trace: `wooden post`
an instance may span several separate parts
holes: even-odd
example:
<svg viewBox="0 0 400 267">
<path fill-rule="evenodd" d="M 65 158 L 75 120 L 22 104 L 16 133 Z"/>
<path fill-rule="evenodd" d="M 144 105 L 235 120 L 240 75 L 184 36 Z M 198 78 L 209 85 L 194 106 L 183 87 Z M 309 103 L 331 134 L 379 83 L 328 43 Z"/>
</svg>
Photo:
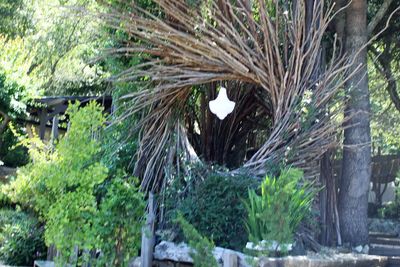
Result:
<svg viewBox="0 0 400 267">
<path fill-rule="evenodd" d="M 153 255 L 153 251 L 155 243 L 155 238 L 154 234 L 155 222 L 154 200 L 154 196 L 153 193 L 149 193 L 148 209 L 148 213 L 147 217 L 146 222 L 142 229 L 141 255 L 141 267 L 151 267 L 152 265 Z"/>
<path fill-rule="evenodd" d="M 48 120 L 47 112 L 46 108 L 42 108 L 39 112 L 39 118 L 40 122 L 39 131 L 39 138 L 42 140 L 44 140 L 45 136 L 47 120 Z"/>
<path fill-rule="evenodd" d="M 58 139 L 59 133 L 58 129 L 59 121 L 58 115 L 56 115 L 53 117 L 52 128 L 52 132 L 51 134 L 52 142 L 54 145 L 54 142 Z"/>
</svg>

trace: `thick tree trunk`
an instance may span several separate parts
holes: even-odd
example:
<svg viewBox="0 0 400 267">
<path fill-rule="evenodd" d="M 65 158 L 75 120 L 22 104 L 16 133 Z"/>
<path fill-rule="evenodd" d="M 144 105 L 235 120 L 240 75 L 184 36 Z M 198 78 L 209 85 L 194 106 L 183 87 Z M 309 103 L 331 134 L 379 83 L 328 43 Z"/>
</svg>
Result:
<svg viewBox="0 0 400 267">
<path fill-rule="evenodd" d="M 364 244 L 368 243 L 368 228 L 367 221 L 368 199 L 368 191 L 371 173 L 370 120 L 370 108 L 368 84 L 367 69 L 367 53 L 366 48 L 358 54 L 359 49 L 367 42 L 367 0 L 353 0 L 346 12 L 346 37 L 345 48 L 349 56 L 355 56 L 355 63 L 353 69 L 361 66 L 357 74 L 352 77 L 346 85 L 349 97 L 345 115 L 348 119 L 344 133 L 343 167 L 339 200 L 340 222 L 343 241 L 348 242 L 352 245 Z"/>
</svg>

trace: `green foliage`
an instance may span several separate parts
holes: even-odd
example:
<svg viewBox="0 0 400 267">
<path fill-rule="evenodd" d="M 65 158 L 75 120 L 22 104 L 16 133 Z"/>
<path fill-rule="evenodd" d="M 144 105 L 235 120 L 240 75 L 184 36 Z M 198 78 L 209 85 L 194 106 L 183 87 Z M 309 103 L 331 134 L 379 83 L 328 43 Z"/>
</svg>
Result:
<svg viewBox="0 0 400 267">
<path fill-rule="evenodd" d="M 373 155 L 381 154 L 385 155 L 390 154 L 397 154 L 400 150 L 400 140 L 398 137 L 400 134 L 400 120 L 399 111 L 396 109 L 387 93 L 383 91 L 387 85 L 382 75 L 374 66 L 372 62 L 369 62 L 369 67 L 368 71 L 369 79 L 369 86 L 371 93 L 371 110 L 372 108 L 371 125 L 372 151 Z"/>
<path fill-rule="evenodd" d="M 399 188 L 400 180 L 400 170 L 397 174 L 395 181 L 396 186 L 395 189 L 395 200 L 384 204 L 378 210 L 378 215 L 380 218 L 391 219 L 400 219 L 400 186 Z"/>
<path fill-rule="evenodd" d="M 23 115 L 26 109 L 26 106 L 24 102 L 25 94 L 25 89 L 24 87 L 9 79 L 4 72 L 0 70 L 0 110 L 5 113 L 12 118 L 15 118 Z"/>
<path fill-rule="evenodd" d="M 30 10 L 26 15 L 30 21 L 34 21 L 33 26 L 21 37 L 10 39 L 0 37 L 0 44 L 2 48 L 0 55 L 0 63 L 14 79 L 36 93 L 40 91 L 45 91 L 47 95 L 84 95 L 104 92 L 106 85 L 100 80 L 107 75 L 100 63 L 89 63 L 93 58 L 98 56 L 100 49 L 104 48 L 107 42 L 107 38 L 100 23 L 91 16 L 83 14 L 79 11 L 85 9 L 95 12 L 100 8 L 96 0 L 17 0 L 14 2 L 21 2 L 25 10 Z M 10 3 L 15 0 L 5 0 Z"/>
<path fill-rule="evenodd" d="M 33 266 L 33 261 L 36 259 L 40 259 L 44 257 L 46 252 L 46 248 L 43 235 L 44 229 L 35 217 L 22 212 L 4 209 L 0 210 L 0 260 L 9 265 L 28 266 Z"/>
<path fill-rule="evenodd" d="M 246 227 L 248 231 L 250 241 L 257 243 L 263 240 L 270 241 L 276 241 L 281 244 L 293 242 L 293 235 L 301 221 L 309 214 L 313 198 L 315 194 L 311 184 L 302 180 L 304 174 L 301 170 L 289 168 L 282 170 L 279 177 L 271 177 L 267 176 L 261 185 L 261 195 L 257 194 L 255 190 L 248 190 L 248 200 L 244 201 L 248 216 L 246 222 Z"/>
<path fill-rule="evenodd" d="M 99 260 L 108 266 L 127 266 L 130 259 L 138 253 L 140 247 L 141 237 L 142 217 L 144 216 L 146 207 L 143 195 L 135 185 L 135 181 L 131 179 L 126 180 L 121 177 L 115 177 L 112 181 L 108 188 L 107 194 L 100 205 L 99 211 L 94 221 L 95 226 L 93 230 L 97 235 L 97 239 L 98 248 L 102 251 L 103 257 Z"/>
<path fill-rule="evenodd" d="M 195 267 L 217 267 L 218 264 L 212 253 L 214 246 L 213 242 L 209 240 L 205 237 L 201 236 L 197 230 L 184 218 L 182 214 L 178 213 L 177 217 L 175 222 L 179 224 L 190 247 L 191 247 L 192 251 L 189 255 L 192 257 L 193 261 Z"/>
<path fill-rule="evenodd" d="M 400 206 L 398 202 L 396 201 L 394 202 L 390 202 L 382 205 L 382 207 L 378 209 L 378 215 L 380 218 L 391 219 L 399 219 L 400 217 Z"/>
<path fill-rule="evenodd" d="M 20 36 L 25 34 L 27 30 L 31 27 L 30 12 L 25 5 L 24 0 L 0 0 L 0 35 L 6 36 L 10 38 L 15 38 L 16 36 Z"/>
<path fill-rule="evenodd" d="M 26 148 L 22 146 L 18 146 L 19 141 L 17 136 L 15 136 L 14 132 L 8 127 L 0 136 L 0 144 L 1 142 L 0 151 L 0 159 L 4 164 L 6 166 L 14 168 L 25 165 L 29 162 L 29 157 L 28 152 Z M 14 130 L 21 132 L 23 128 L 19 127 Z"/>
<path fill-rule="evenodd" d="M 4 187 L 3 183 L 2 185 L 0 180 L 0 208 L 10 207 L 14 204 L 13 203 L 8 195 L 5 193 L 3 187 Z"/>
<path fill-rule="evenodd" d="M 214 240 L 217 245 L 228 248 L 241 250 L 247 242 L 247 235 L 243 220 L 246 216 L 246 212 L 242 200 L 247 194 L 248 188 L 256 188 L 257 181 L 253 178 L 245 176 L 233 176 L 222 173 L 213 172 L 203 180 L 194 185 L 182 201 L 177 203 L 176 199 L 172 199 L 172 202 L 169 206 L 178 208 L 189 222 L 203 235 Z M 173 193 L 174 197 L 177 194 Z"/>
<path fill-rule="evenodd" d="M 0 69 L 0 144 L 0 164 L 5 164 L 6 166 L 13 167 L 21 166 L 27 163 L 28 159 L 26 149 L 20 146 L 16 146 L 18 139 L 14 133 L 23 134 L 23 128 L 18 124 L 14 122 L 18 119 L 23 119 L 25 116 L 27 97 L 25 88 L 10 80 L 8 76 Z M 13 126 L 19 126 L 12 130 L 11 123 L 13 123 Z"/>
<path fill-rule="evenodd" d="M 104 119 L 101 108 L 96 103 L 91 103 L 85 108 L 79 109 L 79 103 L 69 107 L 68 112 L 71 124 L 70 131 L 55 147 L 54 152 L 38 140 L 31 141 L 30 147 L 30 154 L 33 160 L 30 164 L 20 169 L 16 180 L 10 187 L 15 190 L 11 192 L 13 200 L 33 207 L 46 221 L 46 228 L 45 235 L 47 244 L 54 243 L 61 252 L 63 259 L 68 259 L 75 245 L 89 249 L 95 246 L 95 239 L 91 231 L 92 225 L 92 216 L 96 213 L 97 207 L 96 198 L 94 194 L 95 187 L 104 181 L 107 177 L 107 168 L 94 159 L 100 151 L 100 142 L 92 137 L 99 133 L 104 126 Z"/>
<path fill-rule="evenodd" d="M 33 161 L 25 167 L 19 169 L 17 178 L 7 189 L 13 201 L 33 208 L 41 215 L 46 222 L 45 238 L 48 245 L 54 244 L 61 253 L 58 263 L 62 264 L 68 261 L 76 246 L 83 250 L 101 249 L 103 254 L 98 263 L 115 266 L 126 266 L 128 260 L 137 253 L 139 247 L 140 233 L 145 206 L 143 196 L 130 178 L 125 179 L 123 173 L 117 170 L 116 175 L 109 175 L 109 170 L 99 157 L 103 154 L 101 140 L 105 119 L 99 104 L 92 102 L 84 108 L 79 108 L 79 103 L 70 106 L 67 111 L 70 121 L 70 128 L 67 134 L 53 147 L 48 147 L 38 139 L 28 140 L 29 151 Z"/>
</svg>

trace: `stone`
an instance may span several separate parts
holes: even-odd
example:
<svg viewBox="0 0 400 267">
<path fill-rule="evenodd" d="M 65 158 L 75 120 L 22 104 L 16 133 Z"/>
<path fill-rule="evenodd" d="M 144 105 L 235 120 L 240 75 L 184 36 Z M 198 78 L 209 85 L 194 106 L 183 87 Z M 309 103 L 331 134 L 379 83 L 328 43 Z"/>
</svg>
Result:
<svg viewBox="0 0 400 267">
<path fill-rule="evenodd" d="M 133 259 L 129 262 L 128 267 L 141 267 L 141 258 L 139 257 L 137 257 Z"/>
<path fill-rule="evenodd" d="M 262 241 L 256 244 L 255 244 L 252 242 L 247 242 L 246 247 L 246 249 L 255 251 L 259 251 L 276 252 L 276 251 L 280 252 L 281 250 L 290 251 L 292 250 L 293 246 L 293 244 L 281 244 L 274 240 L 270 241 L 262 240 Z"/>
<path fill-rule="evenodd" d="M 155 250 L 153 255 L 154 259 L 162 261 L 163 260 L 168 260 L 177 262 L 181 262 L 192 263 L 193 259 L 190 257 L 190 253 L 191 249 L 188 245 L 184 243 L 176 244 L 172 242 L 164 241 L 160 242 L 157 246 L 156 244 Z"/>
<path fill-rule="evenodd" d="M 236 251 L 219 247 L 216 247 L 213 252 L 214 257 L 217 259 L 217 262 L 222 263 L 224 263 L 224 255 L 228 254 L 232 254 L 236 255 L 238 264 L 237 266 L 240 267 L 250 267 L 252 266 L 249 262 L 254 258 L 250 256 Z"/>
<path fill-rule="evenodd" d="M 396 236 L 400 236 L 400 222 L 396 220 L 386 219 L 373 218 L 369 218 L 368 221 L 369 226 L 369 230 L 370 232 L 383 233 L 392 235 Z"/>
<path fill-rule="evenodd" d="M 362 253 L 365 254 L 369 254 L 369 245 L 365 245 L 362 250 Z"/>
<path fill-rule="evenodd" d="M 172 242 L 163 241 L 156 246 L 153 255 L 155 260 L 160 261 L 171 261 L 183 263 L 193 263 L 193 259 L 190 257 L 190 253 L 191 249 L 188 245 L 184 243 L 176 244 Z M 238 267 L 250 267 L 249 260 L 253 259 L 253 257 L 244 254 L 236 251 L 219 247 L 217 247 L 213 250 L 213 254 L 219 264 L 223 267 L 225 255 L 235 255 L 237 259 Z"/>
<path fill-rule="evenodd" d="M 359 246 L 353 248 L 354 251 L 358 253 L 361 253 L 363 249 L 363 246 L 359 245 Z"/>
<path fill-rule="evenodd" d="M 387 264 L 387 257 L 376 256 L 360 254 L 346 254 L 338 253 L 333 255 L 321 255 L 295 256 L 289 256 L 281 258 L 272 258 L 264 257 L 260 258 L 259 262 L 257 266 L 262 267 L 297 267 L 301 266 L 314 267 L 368 267 L 372 266 L 377 267 L 385 267 Z"/>
</svg>

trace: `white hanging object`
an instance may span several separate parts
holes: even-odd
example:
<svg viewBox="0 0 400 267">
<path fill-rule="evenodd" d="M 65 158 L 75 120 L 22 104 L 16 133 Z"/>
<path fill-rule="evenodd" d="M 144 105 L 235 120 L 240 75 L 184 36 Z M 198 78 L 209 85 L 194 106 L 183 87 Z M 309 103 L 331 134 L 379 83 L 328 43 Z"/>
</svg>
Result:
<svg viewBox="0 0 400 267">
<path fill-rule="evenodd" d="M 226 88 L 222 87 L 221 87 L 218 95 L 216 99 L 209 102 L 209 107 L 212 113 L 216 115 L 220 120 L 223 120 L 226 116 L 232 112 L 235 106 L 235 102 L 229 100 L 227 94 Z"/>
</svg>

